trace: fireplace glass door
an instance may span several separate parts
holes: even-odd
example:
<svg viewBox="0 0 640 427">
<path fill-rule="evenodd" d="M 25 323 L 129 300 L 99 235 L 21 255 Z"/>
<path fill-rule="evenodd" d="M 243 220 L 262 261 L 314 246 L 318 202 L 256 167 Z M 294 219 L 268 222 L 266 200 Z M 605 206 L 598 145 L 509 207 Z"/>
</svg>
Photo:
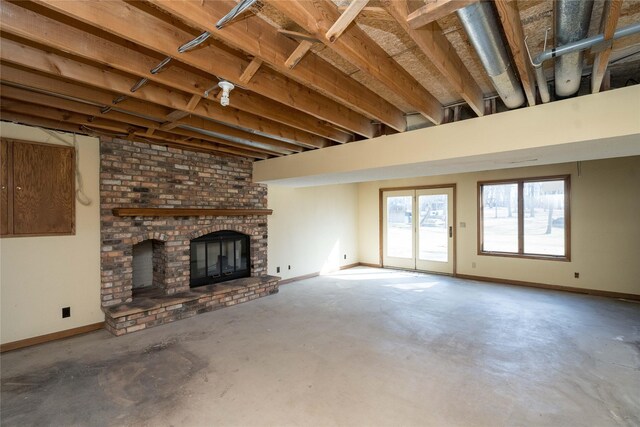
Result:
<svg viewBox="0 0 640 427">
<path fill-rule="evenodd" d="M 222 282 L 228 280 L 250 276 L 249 261 L 249 236 L 234 231 L 220 231 L 222 232 L 211 233 L 191 241 L 190 286 L 193 287 Z"/>
</svg>

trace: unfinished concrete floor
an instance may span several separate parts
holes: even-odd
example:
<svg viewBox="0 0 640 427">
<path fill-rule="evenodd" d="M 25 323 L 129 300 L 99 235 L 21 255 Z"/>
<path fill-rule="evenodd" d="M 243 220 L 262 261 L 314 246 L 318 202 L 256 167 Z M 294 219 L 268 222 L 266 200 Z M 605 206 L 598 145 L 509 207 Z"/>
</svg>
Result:
<svg viewBox="0 0 640 427">
<path fill-rule="evenodd" d="M 640 304 L 618 300 L 460 280 L 445 277 L 365 268 L 358 268 L 282 286 L 280 294 L 119 338 L 102 331 L 2 355 L 2 425 L 98 425 L 199 426 L 209 425 L 412 426 L 599 426 L 640 425 Z"/>
</svg>

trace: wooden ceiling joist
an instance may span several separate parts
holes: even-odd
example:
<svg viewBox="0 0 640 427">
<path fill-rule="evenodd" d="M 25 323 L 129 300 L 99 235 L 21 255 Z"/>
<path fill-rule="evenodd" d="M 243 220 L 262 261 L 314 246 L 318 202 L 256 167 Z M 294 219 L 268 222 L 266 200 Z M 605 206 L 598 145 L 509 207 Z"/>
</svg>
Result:
<svg viewBox="0 0 640 427">
<path fill-rule="evenodd" d="M 298 41 L 302 41 L 304 40 L 309 41 L 313 43 L 319 43 L 320 41 L 315 37 L 311 35 L 295 31 L 283 29 L 277 29 L 278 33 Z"/>
<path fill-rule="evenodd" d="M 150 136 L 137 131 L 126 134 L 127 127 L 118 127 L 111 122 L 104 120 L 99 120 L 95 123 L 87 123 L 79 119 L 80 115 L 74 115 L 64 112 L 55 112 L 55 110 L 44 110 L 42 114 L 36 114 L 35 110 L 31 108 L 33 115 L 22 114 L 14 111 L 10 107 L 2 112 L 3 119 L 10 120 L 17 115 L 49 122 L 56 125 L 46 127 L 97 136 L 109 136 L 141 141 L 149 143 L 170 146 L 183 149 L 238 156 L 253 159 L 265 159 L 271 157 L 265 153 L 253 152 L 246 150 L 233 148 L 223 145 L 199 139 L 193 139 L 185 141 L 170 135 L 159 133 Z M 64 124 L 77 126 L 74 131 L 60 127 L 61 119 L 43 117 L 43 115 L 64 118 Z M 21 121 L 19 122 L 39 126 L 44 125 L 30 121 Z"/>
<path fill-rule="evenodd" d="M 0 57 L 4 62 L 18 65 L 52 75 L 61 77 L 91 86 L 97 87 L 178 110 L 187 112 L 188 97 L 179 93 L 170 91 L 159 86 L 147 85 L 144 89 L 131 93 L 129 89 L 134 81 L 133 79 L 66 58 L 52 53 L 48 53 L 3 37 L 0 41 Z M 224 131 L 231 134 L 241 132 L 246 139 L 264 138 L 271 146 L 283 148 L 289 150 L 295 150 L 295 145 L 287 142 L 255 135 L 251 133 L 224 126 Z M 203 102 L 193 112 L 205 117 L 211 117 L 212 113 Z"/>
<path fill-rule="evenodd" d="M 286 36 L 284 29 L 280 32 L 257 16 L 248 16 L 220 30 L 214 29 L 213 24 L 228 12 L 237 3 L 227 0 L 208 2 L 160 1 L 153 4 L 196 28 L 211 31 L 212 36 L 231 46 L 262 60 L 280 73 L 307 86 L 361 114 L 379 121 L 399 131 L 406 131 L 406 121 L 402 111 L 366 87 L 335 68 L 315 54 L 308 54 L 294 69 L 290 69 L 284 64 L 299 43 Z M 311 37 L 295 32 L 285 32 L 290 36 L 294 37 L 298 36 L 311 42 L 316 42 L 320 39 L 315 35 Z M 367 136 L 375 134 L 374 125 L 369 131 Z M 334 121 L 332 122 L 344 128 L 350 129 Z"/>
<path fill-rule="evenodd" d="M 367 4 L 368 4 L 369 0 L 353 0 L 345 10 L 341 12 L 340 16 L 326 33 L 325 36 L 330 42 L 334 42 L 347 28 L 352 23 Z"/>
<path fill-rule="evenodd" d="M 193 111 L 201 100 L 202 100 L 202 96 L 198 94 L 193 94 L 190 100 L 187 105 L 187 110 L 189 111 Z"/>
<path fill-rule="evenodd" d="M 249 155 L 261 154 L 272 156 L 278 156 L 286 153 L 246 145 L 208 136 L 190 130 L 176 129 L 171 132 L 164 132 L 158 129 L 159 124 L 150 120 L 111 110 L 108 114 L 101 114 L 101 107 L 61 98 L 24 89 L 2 85 L 2 91 L 3 99 L 10 99 L 36 105 L 78 114 L 84 117 L 94 117 L 95 119 L 77 123 L 79 124 L 99 126 L 102 120 L 107 120 L 112 123 L 119 122 L 118 130 L 128 124 L 136 127 L 133 134 L 139 136 L 150 136 L 147 129 L 155 129 L 154 135 L 158 138 L 177 143 L 186 137 L 202 139 L 208 142 L 218 144 L 222 147 L 226 146 L 230 149 L 235 149 L 234 154 Z M 37 109 L 34 113 L 23 111 L 18 111 L 26 114 L 37 115 Z"/>
<path fill-rule="evenodd" d="M 247 66 L 243 71 L 239 79 L 241 83 L 245 84 L 249 82 L 255 74 L 262 64 L 262 60 L 254 58 Z"/>
<path fill-rule="evenodd" d="M 205 90 L 212 85 L 212 81 L 189 71 L 176 67 L 174 62 L 158 73 L 153 74 L 149 71 L 157 64 L 158 60 L 129 48 L 85 32 L 72 26 L 43 16 L 12 3 L 3 2 L 0 11 L 0 20 L 3 24 L 3 31 L 64 52 L 69 52 L 84 59 L 159 83 L 171 88 L 197 96 L 202 97 Z M 233 108 L 226 108 L 208 100 L 208 107 L 217 113 L 213 118 L 221 122 L 230 119 L 227 123 L 237 126 L 241 125 L 233 112 L 235 108 L 298 129 L 297 138 L 290 138 L 308 147 L 321 148 L 328 145 L 323 137 L 342 143 L 352 140 L 352 136 L 326 125 L 314 117 L 301 113 L 294 109 L 271 100 L 242 90 L 238 90 L 233 93 Z M 188 111 L 195 111 L 193 96 L 187 106 Z M 242 126 L 251 127 L 251 122 L 242 122 Z M 321 138 L 305 135 L 308 131 Z"/>
<path fill-rule="evenodd" d="M 600 30 L 604 35 L 605 41 L 611 41 L 616 29 L 622 6 L 622 0 L 606 0 L 604 6 Z M 596 53 L 594 59 L 591 80 L 591 92 L 595 93 L 600 92 L 603 82 L 609 61 L 612 48 L 611 42 L 606 48 Z"/>
<path fill-rule="evenodd" d="M 60 13 L 89 25 L 145 47 L 167 56 L 177 56 L 177 40 L 190 41 L 194 35 L 135 7 L 136 2 L 128 3 L 118 1 L 102 2 L 41 0 L 35 2 L 53 11 Z M 375 128 L 368 118 L 347 108 L 328 98 L 314 92 L 308 88 L 262 66 L 245 86 L 247 89 L 348 130 L 367 137 L 375 137 Z M 183 54 L 179 54 L 179 61 L 233 83 L 239 83 L 242 72 L 250 62 L 211 44 L 204 44 L 199 47 Z"/>
<path fill-rule="evenodd" d="M 495 4 L 509 45 L 521 80 L 529 106 L 534 106 L 536 101 L 535 76 L 526 50 L 525 39 L 519 10 L 517 2 L 512 0 L 495 0 Z"/>
<path fill-rule="evenodd" d="M 418 29 L 439 19 L 443 18 L 459 9 L 469 5 L 480 0 L 438 0 L 430 2 L 408 15 L 407 22 L 410 27 L 414 29 Z"/>
<path fill-rule="evenodd" d="M 289 69 L 293 69 L 299 62 L 309 51 L 313 45 L 313 43 L 305 40 L 303 40 L 293 52 L 285 62 L 285 64 Z"/>
<path fill-rule="evenodd" d="M 279 10 L 305 30 L 319 38 L 322 42 L 359 69 L 380 82 L 394 92 L 417 111 L 436 124 L 441 123 L 443 118 L 443 108 L 439 101 L 421 85 L 401 66 L 388 56 L 386 52 L 361 29 L 356 25 L 348 27 L 341 36 L 332 43 L 325 36 L 330 27 L 340 16 L 337 6 L 329 0 L 307 1 L 279 0 L 266 0 L 264 1 Z"/>
<path fill-rule="evenodd" d="M 88 103 L 98 107 L 111 102 L 113 95 L 102 90 L 83 87 L 69 83 L 53 78 L 18 69 L 2 63 L 0 70 L 3 81 L 23 87 L 72 100 L 82 99 L 84 103 Z M 105 117 L 113 118 L 114 117 L 121 118 L 124 123 L 128 121 L 143 127 L 152 128 L 159 127 L 171 110 L 156 105 L 132 99 L 128 99 L 106 113 L 104 113 Z M 189 138 L 201 138 L 211 142 L 218 142 L 235 147 L 243 147 L 250 151 L 256 151 L 273 155 L 281 155 L 283 152 L 275 152 L 271 150 L 259 149 L 224 140 L 179 128 L 174 128 L 169 132 Z M 197 116 L 191 116 L 182 119 L 182 123 L 194 128 L 214 132 L 226 132 L 220 125 Z M 149 117 L 144 123 L 136 119 L 140 117 Z M 97 109 L 102 115 L 103 108 Z M 85 105 L 77 108 L 87 108 Z M 96 116 L 99 114 L 94 111 Z"/>
<path fill-rule="evenodd" d="M 478 116 L 484 116 L 484 109 L 483 92 L 471 75 L 447 38 L 443 34 L 442 30 L 437 22 L 433 22 L 419 29 L 413 29 L 407 23 L 408 9 L 405 1 L 384 0 L 383 4 L 388 13 L 395 18 L 398 23 L 457 92 L 468 104 Z"/>
<path fill-rule="evenodd" d="M 39 117 L 30 116 L 9 111 L 3 111 L 0 116 L 2 120 L 48 129 L 62 131 L 79 134 L 90 135 L 95 134 L 89 128 L 69 123 L 60 123 L 59 121 L 46 119 Z M 154 144 L 170 147 L 211 154 L 224 155 L 229 155 L 252 158 L 261 159 L 266 157 L 243 156 L 218 150 L 215 145 L 197 141 L 190 144 L 179 144 L 151 138 L 145 138 L 141 141 L 156 143 Z"/>
</svg>

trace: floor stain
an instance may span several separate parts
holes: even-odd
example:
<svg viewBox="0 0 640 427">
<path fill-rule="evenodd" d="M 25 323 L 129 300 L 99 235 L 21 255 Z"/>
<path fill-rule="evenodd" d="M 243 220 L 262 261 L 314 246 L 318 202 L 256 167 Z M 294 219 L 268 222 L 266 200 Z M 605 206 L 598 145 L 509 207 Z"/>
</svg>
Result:
<svg viewBox="0 0 640 427">
<path fill-rule="evenodd" d="M 17 425 L 83 425 L 104 424 L 104 420 L 112 420 L 112 425 L 121 424 L 121 420 L 127 419 L 127 423 L 141 421 L 164 411 L 169 411 L 185 396 L 185 386 L 199 372 L 206 368 L 207 363 L 186 350 L 176 341 L 164 341 L 137 352 L 125 353 L 107 361 L 84 363 L 78 360 L 60 362 L 28 374 L 4 378 L 0 381 L 2 424 L 6 426 Z M 69 402 L 66 407 L 59 407 L 59 401 Z M 80 391 L 83 398 L 77 398 Z"/>
</svg>

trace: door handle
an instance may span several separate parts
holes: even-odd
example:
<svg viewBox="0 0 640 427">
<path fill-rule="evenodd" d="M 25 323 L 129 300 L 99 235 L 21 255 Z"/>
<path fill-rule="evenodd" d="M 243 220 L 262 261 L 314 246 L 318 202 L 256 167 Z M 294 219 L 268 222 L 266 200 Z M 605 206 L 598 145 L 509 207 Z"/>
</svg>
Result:
<svg viewBox="0 0 640 427">
<path fill-rule="evenodd" d="M 449 238 L 452 238 L 452 226 L 449 226 Z"/>
</svg>

